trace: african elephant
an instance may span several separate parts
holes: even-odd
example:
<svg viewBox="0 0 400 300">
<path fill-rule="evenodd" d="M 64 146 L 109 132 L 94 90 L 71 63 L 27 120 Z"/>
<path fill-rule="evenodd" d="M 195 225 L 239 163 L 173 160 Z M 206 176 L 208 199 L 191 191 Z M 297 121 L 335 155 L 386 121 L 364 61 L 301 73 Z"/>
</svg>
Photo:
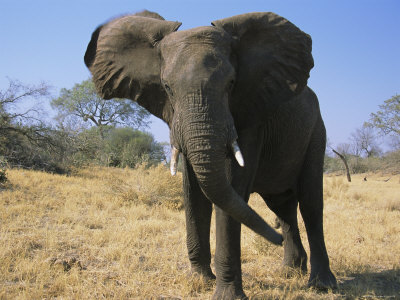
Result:
<svg viewBox="0 0 400 300">
<path fill-rule="evenodd" d="M 116 97 L 132 99 L 169 125 L 172 149 L 171 172 L 175 173 L 178 154 L 183 153 L 183 179 L 187 234 L 187 245 L 192 271 L 211 279 L 215 278 L 210 267 L 210 223 L 213 203 L 216 211 L 216 251 L 215 255 L 216 287 L 214 298 L 243 298 L 240 252 L 241 222 L 274 244 L 284 245 L 284 265 L 307 271 L 307 256 L 301 241 L 297 221 L 298 202 L 309 238 L 311 271 L 309 285 L 322 288 L 336 287 L 336 280 L 330 269 L 323 233 L 323 190 L 322 175 L 326 136 L 317 98 L 306 84 L 314 61 L 311 54 L 311 38 L 287 20 L 273 13 L 248 13 L 212 22 L 212 26 L 199 27 L 187 30 L 177 31 L 182 23 L 165 20 L 156 13 L 145 11 L 133 15 L 123 16 L 98 27 L 93 33 L 84 58 L 86 66 L 90 69 L 98 92 L 105 100 Z M 269 226 L 247 203 L 251 192 L 259 193 L 278 218 L 282 229 L 282 236 Z"/>
</svg>

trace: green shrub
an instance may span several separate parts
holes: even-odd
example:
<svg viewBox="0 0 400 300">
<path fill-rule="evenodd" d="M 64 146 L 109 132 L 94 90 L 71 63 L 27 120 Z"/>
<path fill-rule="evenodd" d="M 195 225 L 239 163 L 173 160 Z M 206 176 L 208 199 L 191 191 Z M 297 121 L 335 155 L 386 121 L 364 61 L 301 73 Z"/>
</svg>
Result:
<svg viewBox="0 0 400 300">
<path fill-rule="evenodd" d="M 346 156 L 351 174 L 355 174 L 384 171 L 382 172 L 400 173 L 400 150 L 397 151 L 389 152 L 382 156 L 362 157 L 351 155 Z M 343 163 L 340 158 L 336 157 L 325 156 L 324 167 L 324 173 L 332 173 L 339 172 L 345 174 L 345 167 Z"/>
<path fill-rule="evenodd" d="M 391 152 L 390 152 L 385 155 L 383 161 L 385 170 L 396 174 L 400 173 L 400 150 L 395 151 Z"/>
<path fill-rule="evenodd" d="M 4 169 L 0 169 L 0 184 L 8 182 L 7 181 L 7 177 L 6 170 Z"/>
</svg>

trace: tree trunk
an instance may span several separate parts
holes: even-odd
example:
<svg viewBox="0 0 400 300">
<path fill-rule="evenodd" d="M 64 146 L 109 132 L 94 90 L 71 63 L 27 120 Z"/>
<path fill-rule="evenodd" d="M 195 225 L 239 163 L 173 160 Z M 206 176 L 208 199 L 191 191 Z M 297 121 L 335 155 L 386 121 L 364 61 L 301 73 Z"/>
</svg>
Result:
<svg viewBox="0 0 400 300">
<path fill-rule="evenodd" d="M 351 178 L 350 174 L 349 169 L 346 158 L 341 154 L 332 148 L 332 151 L 337 155 L 340 157 L 344 164 L 346 169 L 347 177 L 348 182 L 351 182 Z"/>
</svg>

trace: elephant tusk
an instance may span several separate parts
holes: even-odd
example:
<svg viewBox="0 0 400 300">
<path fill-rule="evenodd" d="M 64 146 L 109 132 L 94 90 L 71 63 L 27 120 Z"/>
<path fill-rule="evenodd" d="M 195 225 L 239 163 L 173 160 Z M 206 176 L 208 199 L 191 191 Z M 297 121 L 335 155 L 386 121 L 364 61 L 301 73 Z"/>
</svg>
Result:
<svg viewBox="0 0 400 300">
<path fill-rule="evenodd" d="M 244 160 L 242 154 L 238 145 L 237 141 L 234 141 L 232 144 L 232 149 L 235 157 L 238 163 L 241 167 L 244 167 Z"/>
<path fill-rule="evenodd" d="M 179 153 L 180 153 L 178 149 L 173 146 L 172 145 L 172 150 L 170 164 L 170 171 L 172 176 L 175 176 L 177 172 L 177 167 L 179 159 Z"/>
</svg>

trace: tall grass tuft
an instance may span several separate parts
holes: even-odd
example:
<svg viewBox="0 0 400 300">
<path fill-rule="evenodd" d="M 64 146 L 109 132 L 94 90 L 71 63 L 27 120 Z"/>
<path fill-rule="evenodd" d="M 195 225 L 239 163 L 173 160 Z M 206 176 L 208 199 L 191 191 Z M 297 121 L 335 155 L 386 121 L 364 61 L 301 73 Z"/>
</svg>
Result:
<svg viewBox="0 0 400 300">
<path fill-rule="evenodd" d="M 170 209 L 177 209 L 179 210 L 183 208 L 183 202 L 182 179 L 181 173 L 178 173 L 178 176 L 171 176 L 169 169 L 162 165 L 155 166 L 147 168 L 145 165 L 141 165 L 135 168 L 135 171 L 122 188 L 121 186 L 122 192 L 121 197 L 124 201 L 138 203 L 143 203 L 149 206 L 160 205 Z"/>
<path fill-rule="evenodd" d="M 336 177 L 330 177 L 329 180 L 324 179 L 324 198 L 329 198 L 334 196 L 340 198 L 341 198 L 346 195 L 347 192 L 349 188 L 349 184 L 345 180 L 343 177 L 339 177 L 335 176 Z"/>
</svg>

